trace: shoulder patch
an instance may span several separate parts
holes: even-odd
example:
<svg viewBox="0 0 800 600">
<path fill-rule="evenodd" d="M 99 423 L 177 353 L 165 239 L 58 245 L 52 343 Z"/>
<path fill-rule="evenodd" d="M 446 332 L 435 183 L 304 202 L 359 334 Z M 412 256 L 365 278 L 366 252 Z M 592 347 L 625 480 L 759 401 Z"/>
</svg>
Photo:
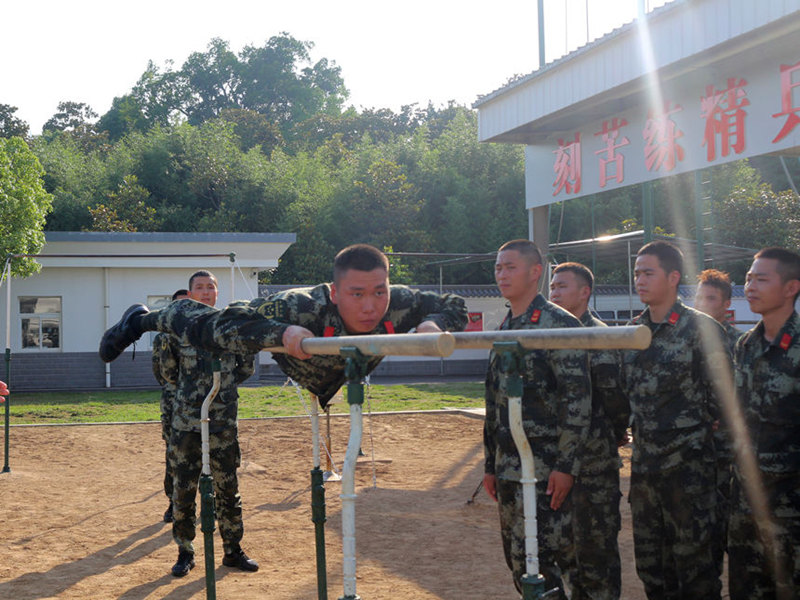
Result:
<svg viewBox="0 0 800 600">
<path fill-rule="evenodd" d="M 288 313 L 287 301 L 278 299 L 262 303 L 258 307 L 256 311 L 267 319 L 285 319 Z"/>
<path fill-rule="evenodd" d="M 674 325 L 678 322 L 680 316 L 677 312 L 673 311 L 670 315 L 668 320 L 669 324 Z"/>
<path fill-rule="evenodd" d="M 790 347 L 792 340 L 792 336 L 788 333 L 784 333 L 779 344 L 779 345 L 785 352 Z"/>
<path fill-rule="evenodd" d="M 530 320 L 530 322 L 535 324 L 539 322 L 541 315 L 541 310 L 539 309 L 535 309 L 532 313 Z"/>
</svg>

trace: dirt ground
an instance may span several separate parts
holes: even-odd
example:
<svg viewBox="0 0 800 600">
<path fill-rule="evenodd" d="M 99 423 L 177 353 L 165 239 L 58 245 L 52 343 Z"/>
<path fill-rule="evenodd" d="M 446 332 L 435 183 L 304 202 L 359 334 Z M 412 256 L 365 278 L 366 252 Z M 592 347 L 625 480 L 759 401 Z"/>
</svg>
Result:
<svg viewBox="0 0 800 600">
<path fill-rule="evenodd" d="M 0 474 L 0 522 L 3 528 L 0 546 L 0 599 L 17 600 L 53 598 L 98 599 L 205 599 L 202 535 L 198 528 L 196 569 L 180 580 L 169 573 L 178 552 L 171 538 L 171 527 L 160 520 L 167 503 L 162 489 L 164 448 L 158 423 L 126 425 L 13 427 L 10 436 L 10 473 Z M 482 490 L 473 504 L 466 504 L 482 479 L 481 420 L 468 415 L 426 414 L 365 415 L 363 449 L 369 458 L 373 447 L 376 463 L 361 459 L 357 471 L 357 592 L 363 599 L 474 600 L 518 598 L 503 558 L 496 506 Z M 215 533 L 216 591 L 219 599 L 314 600 L 317 596 L 313 524 L 311 520 L 309 474 L 312 465 L 309 421 L 305 419 L 246 420 L 239 424 L 243 463 L 239 472 L 244 511 L 244 550 L 262 566 L 257 573 L 245 573 L 221 566 L 221 540 Z M 327 516 L 326 533 L 328 596 L 332 600 L 343 596 L 339 483 L 326 483 Z M 645 600 L 635 572 L 628 505 L 623 500 L 623 529 L 620 535 L 623 570 L 623 599 Z M 349 433 L 348 418 L 331 418 L 333 455 L 340 469 Z M 627 458 L 623 492 L 628 485 Z"/>
</svg>

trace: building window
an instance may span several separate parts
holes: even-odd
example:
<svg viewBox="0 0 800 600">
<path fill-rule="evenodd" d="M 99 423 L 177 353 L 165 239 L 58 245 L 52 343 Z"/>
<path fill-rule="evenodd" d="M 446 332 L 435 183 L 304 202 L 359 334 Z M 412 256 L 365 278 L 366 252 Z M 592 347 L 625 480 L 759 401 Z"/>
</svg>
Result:
<svg viewBox="0 0 800 600">
<path fill-rule="evenodd" d="M 61 318 L 61 297 L 51 297 L 19 296 L 19 309 L 21 322 L 22 348 L 30 350 L 49 350 L 61 348 L 60 338 Z"/>
</svg>

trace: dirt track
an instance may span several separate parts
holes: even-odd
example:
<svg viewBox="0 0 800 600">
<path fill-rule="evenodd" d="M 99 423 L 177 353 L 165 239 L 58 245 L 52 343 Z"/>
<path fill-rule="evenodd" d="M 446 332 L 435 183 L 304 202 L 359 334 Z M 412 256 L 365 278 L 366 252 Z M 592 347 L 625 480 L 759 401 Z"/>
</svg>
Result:
<svg viewBox="0 0 800 600">
<path fill-rule="evenodd" d="M 172 578 L 169 570 L 177 555 L 169 526 L 160 521 L 167 502 L 161 489 L 164 450 L 158 424 L 11 428 L 11 472 L 0 475 L 0 518 L 3 522 L 0 599 L 18 600 L 52 598 L 108 599 L 205 598 L 201 532 L 198 525 L 198 565 L 185 579 Z M 495 505 L 482 490 L 473 505 L 466 504 L 482 477 L 481 421 L 464 415 L 374 415 L 371 421 L 377 484 L 374 488 L 371 462 L 361 462 L 357 471 L 357 592 L 364 600 L 399 599 L 485 600 L 517 598 L 503 557 Z M 311 467 L 310 428 L 306 418 L 241 422 L 240 433 L 243 461 L 240 476 L 245 522 L 244 549 L 262 565 L 259 573 L 241 573 L 221 566 L 221 540 L 215 535 L 217 598 L 226 599 L 312 600 L 317 598 L 313 526 L 310 511 L 309 471 Z M 326 536 L 329 599 L 342 596 L 339 483 L 328 483 Z M 623 500 L 623 530 L 620 536 L 623 558 L 623 597 L 627 600 L 645 599 L 634 571 L 629 513 Z M 334 459 L 341 463 L 349 430 L 347 418 L 332 419 Z M 365 417 L 363 450 L 370 455 L 370 421 Z"/>
</svg>

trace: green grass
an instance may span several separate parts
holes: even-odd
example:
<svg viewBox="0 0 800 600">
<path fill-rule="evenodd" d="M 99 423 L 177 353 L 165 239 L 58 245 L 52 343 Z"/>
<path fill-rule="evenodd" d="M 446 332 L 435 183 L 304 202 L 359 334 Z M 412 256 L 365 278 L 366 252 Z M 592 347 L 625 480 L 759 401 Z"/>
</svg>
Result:
<svg viewBox="0 0 800 600">
<path fill-rule="evenodd" d="M 160 417 L 159 407 L 160 391 L 110 391 L 84 392 L 12 393 L 10 397 L 10 423 L 15 424 L 105 423 L 112 422 L 157 421 Z M 466 382 L 379 386 L 374 385 L 365 390 L 365 413 L 368 399 L 372 411 L 426 410 L 447 408 L 482 407 L 484 402 L 483 383 Z M 306 415 L 306 411 L 296 390 L 289 386 L 240 387 L 239 418 Z M 332 404 L 331 413 L 343 413 L 349 410 L 345 401 Z M 309 407 L 309 394 L 303 392 L 304 405 Z"/>
</svg>

